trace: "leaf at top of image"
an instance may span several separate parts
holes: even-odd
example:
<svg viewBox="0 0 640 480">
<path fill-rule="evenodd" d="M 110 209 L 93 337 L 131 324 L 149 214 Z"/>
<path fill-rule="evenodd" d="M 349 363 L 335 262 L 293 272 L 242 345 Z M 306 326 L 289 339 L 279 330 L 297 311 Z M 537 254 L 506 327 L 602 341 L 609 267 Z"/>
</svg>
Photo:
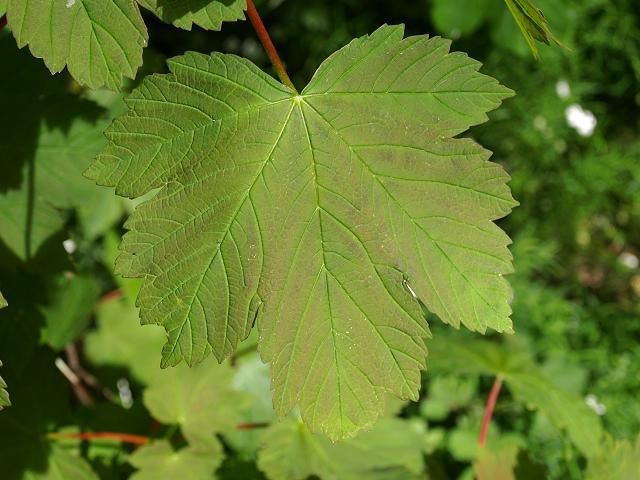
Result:
<svg viewBox="0 0 640 480">
<path fill-rule="evenodd" d="M 535 41 L 544 43 L 548 45 L 552 41 L 561 46 L 562 45 L 549 29 L 547 20 L 543 12 L 538 8 L 529 0 L 505 0 L 506 3 L 535 58 L 539 58 L 538 48 Z"/>
<path fill-rule="evenodd" d="M 146 28 L 137 6 L 132 0 L 7 0 L 7 16 L 8 24 L 20 48 L 27 45 L 35 57 L 42 58 L 52 73 L 60 72 L 66 67 L 78 82 L 91 88 L 104 86 L 116 90 L 121 87 L 124 77 L 133 78 L 142 61 L 142 52 L 147 43 L 148 36 Z"/>
<path fill-rule="evenodd" d="M 340 439 L 372 424 L 382 414 L 386 392 L 404 399 L 417 399 L 429 330 L 420 305 L 421 301 L 445 323 L 478 331 L 511 332 L 510 288 L 503 276 L 511 272 L 510 239 L 493 221 L 508 214 L 515 205 L 503 167 L 488 160 L 492 154 L 470 139 L 453 137 L 487 120 L 487 113 L 514 93 L 478 71 L 481 65 L 460 52 L 449 53 L 450 41 L 424 36 L 404 37 L 403 26 L 383 26 L 371 34 L 354 40 L 324 61 L 300 95 L 273 79 L 250 62 L 232 55 L 188 53 L 168 61 L 171 74 L 150 76 L 126 99 L 130 111 L 116 119 L 106 133 L 109 143 L 85 174 L 100 184 L 114 186 L 118 194 L 134 198 L 159 188 L 154 197 L 139 205 L 128 220 L 115 271 L 121 275 L 145 278 L 138 299 L 142 322 L 164 325 L 169 337 L 163 351 L 163 366 L 198 363 L 212 352 L 219 361 L 230 355 L 256 324 L 259 330 L 261 359 L 271 364 L 273 398 L 276 411 L 282 416 L 297 406 L 310 428 Z"/>
<path fill-rule="evenodd" d="M 246 7 L 246 0 L 138 0 L 138 3 L 166 22 L 187 30 L 191 30 L 194 24 L 202 28 L 210 30 L 221 30 L 223 22 L 243 20 Z"/>
</svg>

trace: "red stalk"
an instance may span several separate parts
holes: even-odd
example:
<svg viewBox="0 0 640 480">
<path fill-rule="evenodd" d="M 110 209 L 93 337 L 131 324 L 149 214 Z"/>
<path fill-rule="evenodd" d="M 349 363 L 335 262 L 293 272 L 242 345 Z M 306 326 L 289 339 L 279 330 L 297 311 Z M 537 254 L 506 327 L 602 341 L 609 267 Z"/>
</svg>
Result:
<svg viewBox="0 0 640 480">
<path fill-rule="evenodd" d="M 496 402 L 500 392 L 503 380 L 502 375 L 498 374 L 495 379 L 487 400 L 481 427 L 478 443 L 481 447 L 485 445 L 490 423 L 492 418 Z"/>
</svg>

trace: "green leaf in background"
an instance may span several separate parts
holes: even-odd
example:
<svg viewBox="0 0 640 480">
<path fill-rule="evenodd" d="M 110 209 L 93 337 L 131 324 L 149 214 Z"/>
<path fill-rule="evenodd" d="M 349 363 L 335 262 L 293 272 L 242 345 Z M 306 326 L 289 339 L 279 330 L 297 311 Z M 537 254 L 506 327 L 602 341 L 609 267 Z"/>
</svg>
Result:
<svg viewBox="0 0 640 480">
<path fill-rule="evenodd" d="M 7 386 L 6 382 L 0 376 L 0 411 L 5 407 L 10 406 L 11 404 L 8 391 L 6 390 Z M 0 309 L 5 308 L 8 304 L 0 291 Z M 0 367 L 2 366 L 2 362 L 0 360 Z"/>
<path fill-rule="evenodd" d="M 155 14 L 161 19 L 166 22 L 187 30 L 191 30 L 193 24 L 209 30 L 220 30 L 223 22 L 240 20 L 244 19 L 244 11 L 246 7 L 246 0 L 209 0 L 204 2 L 200 0 L 138 0 L 138 3 Z"/>
<path fill-rule="evenodd" d="M 97 329 L 91 331 L 86 335 L 84 343 L 85 354 L 93 364 L 100 366 L 112 366 L 128 368 L 135 379 L 145 385 L 149 385 L 160 370 L 160 356 L 159 351 L 166 338 L 164 332 L 157 327 L 151 326 L 140 327 L 138 315 L 138 309 L 129 302 L 121 299 L 112 299 L 100 302 L 97 306 L 96 313 Z"/>
<path fill-rule="evenodd" d="M 234 371 L 228 364 L 218 364 L 211 359 L 191 369 L 185 365 L 157 372 L 150 386 L 144 391 L 144 404 L 155 418 L 165 424 L 179 425 L 184 436 L 192 444 L 208 444 L 217 433 L 236 428 L 241 412 L 250 401 L 246 395 L 235 390 L 232 385 Z"/>
<path fill-rule="evenodd" d="M 270 426 L 263 438 L 263 449 L 259 452 L 258 465 L 270 480 L 303 480 L 311 476 L 316 476 L 322 479 L 359 480 L 383 480 L 420 478 L 424 468 L 422 456 L 422 435 L 410 422 L 393 418 L 381 420 L 371 431 L 361 432 L 354 438 L 335 443 L 323 436 L 316 435 L 310 432 L 303 423 L 296 419 L 289 418 Z"/>
<path fill-rule="evenodd" d="M 124 196 L 137 197 L 161 186 L 156 196 L 140 205 L 128 221 L 116 269 L 120 275 L 145 278 L 138 300 L 143 323 L 163 324 L 170 336 L 163 352 L 163 365 L 195 364 L 212 352 L 220 360 L 230 355 L 258 319 L 261 358 L 271 363 L 275 410 L 282 416 L 298 405 L 309 427 L 339 439 L 373 423 L 383 409 L 383 391 L 405 399 L 416 399 L 426 355 L 424 340 L 429 331 L 414 293 L 445 322 L 483 332 L 488 328 L 510 332 L 509 286 L 502 275 L 511 272 L 510 240 L 492 221 L 509 213 L 514 204 L 503 168 L 487 160 L 491 154 L 471 140 L 452 138 L 486 119 L 486 114 L 513 92 L 478 71 L 480 64 L 459 53 L 448 53 L 450 41 L 423 36 L 403 38 L 403 26 L 384 26 L 369 36 L 358 38 L 326 60 L 299 96 L 247 61 L 231 55 L 190 53 L 169 61 L 171 74 L 149 76 L 127 100 L 130 109 L 107 130 L 109 144 L 86 174 Z"/>
<path fill-rule="evenodd" d="M 94 306 L 99 297 L 100 286 L 94 276 L 66 274 L 58 276 L 55 281 L 55 286 L 50 287 L 53 294 L 51 298 L 51 302 L 41 309 L 46 323 L 42 330 L 42 341 L 48 344 L 55 349 L 61 350 L 70 342 L 74 341 L 89 325 Z"/>
<path fill-rule="evenodd" d="M 430 356 L 434 365 L 449 371 L 466 374 L 476 373 L 483 375 L 502 375 L 506 385 L 517 400 L 545 414 L 557 428 L 565 429 L 573 442 L 584 455 L 589 456 L 598 450 L 602 435 L 602 426 L 599 419 L 580 397 L 563 389 L 544 375 L 540 368 L 533 362 L 524 346 L 515 342 L 503 345 L 497 343 L 451 335 L 440 335 L 429 343 Z"/>
<path fill-rule="evenodd" d="M 538 8 L 529 0 L 505 0 L 506 3 L 530 48 L 535 58 L 539 57 L 536 41 L 544 43 L 548 45 L 552 41 L 560 45 L 560 43 L 551 32 L 543 12 Z"/>
<path fill-rule="evenodd" d="M 627 480 L 640 478 L 640 433 L 636 438 L 635 442 L 627 440 L 616 440 L 607 434 L 605 440 L 599 451 L 588 459 L 588 465 L 586 473 L 586 480 L 599 480 L 603 479 L 612 480 Z"/>
<path fill-rule="evenodd" d="M 34 56 L 42 58 L 52 73 L 61 72 L 66 65 L 76 81 L 92 88 L 104 86 L 119 90 L 124 77 L 133 78 L 142 61 L 142 51 L 147 42 L 148 35 L 137 5 L 131 0 L 8 0 L 7 7 L 8 24 L 13 33 L 20 48 L 27 45 Z"/>
<path fill-rule="evenodd" d="M 195 447 L 188 446 L 175 451 L 168 441 L 158 440 L 137 449 L 129 458 L 129 462 L 138 469 L 130 478 L 130 480 L 193 480 L 216 479 L 214 473 L 224 459 L 224 453 L 220 444 L 212 438 L 212 443 L 206 448 L 202 446 Z"/>
<path fill-rule="evenodd" d="M 0 142 L 4 145 L 2 155 L 8 159 L 0 176 L 0 238 L 19 259 L 26 260 L 33 258 L 46 240 L 63 227 L 71 209 L 78 208 L 78 215 L 81 225 L 94 214 L 94 204 L 114 204 L 113 197 L 106 189 L 97 189 L 82 177 L 82 172 L 106 142 L 101 131 L 110 123 L 110 113 L 94 104 L 69 93 L 63 78 L 51 79 L 50 74 L 26 52 L 16 50 L 7 34 L 3 31 L 0 35 L 0 54 L 7 69 L 17 73 L 1 79 L 0 101 L 8 111 L 20 111 L 25 120 L 17 122 L 8 115 L 0 117 Z M 93 231 L 101 229 L 94 226 L 101 221 L 92 219 Z"/>
<path fill-rule="evenodd" d="M 461 36 L 466 36 L 471 34 L 477 30 L 492 13 L 491 7 L 496 0 L 434 0 L 431 5 L 431 18 L 437 30 L 441 33 L 455 39 Z"/>
<path fill-rule="evenodd" d="M 422 402 L 420 406 L 420 411 L 423 416 L 430 420 L 443 420 L 453 411 L 469 404 L 475 396 L 477 391 L 477 380 L 474 378 L 466 378 L 452 375 L 450 376 L 438 376 L 432 379 L 429 384 L 429 389 L 425 392 L 426 397 Z"/>
</svg>

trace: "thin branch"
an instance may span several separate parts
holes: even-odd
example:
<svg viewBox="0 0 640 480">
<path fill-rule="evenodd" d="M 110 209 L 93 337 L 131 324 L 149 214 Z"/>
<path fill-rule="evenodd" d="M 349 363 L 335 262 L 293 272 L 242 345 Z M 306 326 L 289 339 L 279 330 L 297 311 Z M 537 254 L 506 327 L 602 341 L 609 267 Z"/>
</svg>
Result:
<svg viewBox="0 0 640 480">
<path fill-rule="evenodd" d="M 117 432 L 57 432 L 48 434 L 48 438 L 59 440 L 85 440 L 89 441 L 98 440 L 114 441 L 124 443 L 138 445 L 144 445 L 150 442 L 153 438 L 146 436 Z M 269 426 L 269 422 L 255 422 L 251 423 L 241 423 L 236 425 L 236 430 L 247 430 L 263 428 Z M 173 437 L 177 431 L 177 425 L 174 429 L 170 429 L 168 438 Z"/>
<path fill-rule="evenodd" d="M 65 351 L 68 363 L 70 367 L 80 379 L 83 382 L 87 385 L 98 391 L 109 401 L 113 400 L 114 394 L 105 387 L 100 384 L 98 380 L 83 367 L 77 345 L 73 342 L 65 345 Z"/>
<path fill-rule="evenodd" d="M 58 357 L 55 361 L 55 365 L 70 383 L 76 397 L 81 404 L 85 406 L 89 406 L 94 404 L 94 401 L 90 394 L 84 386 L 81 380 L 77 375 L 62 358 Z"/>
<path fill-rule="evenodd" d="M 479 446 L 483 446 L 485 445 L 490 423 L 492 418 L 495 406 L 497 400 L 502 386 L 503 378 L 501 374 L 498 374 L 495 379 L 487 400 L 478 441 Z"/>
<path fill-rule="evenodd" d="M 249 19 L 275 70 L 282 83 L 288 86 L 297 94 L 299 93 L 290 79 L 283 63 L 258 12 L 255 7 L 253 0 L 247 0 L 247 12 Z"/>
<path fill-rule="evenodd" d="M 149 437 L 131 434 L 116 432 L 88 432 L 74 433 L 60 432 L 58 433 L 52 433 L 48 434 L 48 438 L 55 439 L 98 440 L 116 441 L 123 443 L 138 445 L 143 445 L 149 443 L 150 439 Z"/>
</svg>

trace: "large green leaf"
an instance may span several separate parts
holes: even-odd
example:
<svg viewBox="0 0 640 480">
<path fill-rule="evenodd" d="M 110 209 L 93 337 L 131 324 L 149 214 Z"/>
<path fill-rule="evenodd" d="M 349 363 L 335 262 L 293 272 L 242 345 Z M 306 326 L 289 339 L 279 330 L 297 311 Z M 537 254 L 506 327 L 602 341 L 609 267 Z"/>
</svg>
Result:
<svg viewBox="0 0 640 480">
<path fill-rule="evenodd" d="M 449 41 L 421 36 L 404 39 L 402 26 L 385 26 L 370 35 L 355 40 L 325 61 L 300 95 L 286 88 L 245 60 L 229 55 L 188 53 L 169 62 L 172 74 L 151 76 L 128 98 L 129 112 L 116 120 L 106 133 L 110 143 L 86 173 L 101 184 L 115 186 L 118 194 L 136 198 L 159 186 L 157 196 L 139 206 L 129 220 L 116 268 L 121 275 L 146 278 L 138 299 L 143 323 L 161 323 L 170 335 L 163 352 L 163 366 L 198 362 L 212 352 L 221 361 L 247 336 L 255 320 L 259 322 L 261 356 L 271 364 L 276 412 L 284 414 L 297 405 L 310 427 L 340 438 L 374 422 L 383 408 L 383 391 L 416 400 L 425 361 L 427 326 L 414 294 L 445 322 L 483 332 L 488 328 L 510 332 L 509 287 L 502 275 L 512 271 L 508 237 L 491 221 L 507 214 L 514 205 L 503 168 L 487 160 L 491 154 L 471 140 L 452 137 L 479 123 L 512 92 L 478 71 L 480 64 L 459 53 L 448 53 Z"/>
<path fill-rule="evenodd" d="M 372 431 L 360 433 L 357 437 L 336 443 L 332 442 L 325 437 L 312 434 L 302 423 L 294 419 L 288 419 L 270 427 L 263 438 L 263 449 L 259 452 L 258 465 L 270 480 L 303 480 L 315 475 L 321 479 L 359 480 L 387 480 L 420 478 L 423 468 L 421 433 L 408 422 L 400 419 L 384 419 Z"/>
<path fill-rule="evenodd" d="M 129 462 L 139 470 L 130 477 L 130 480 L 173 480 L 177 479 L 188 480 L 194 480 L 215 479 L 214 473 L 221 463 L 224 457 L 223 449 L 217 441 L 213 442 L 206 448 L 188 446 L 176 451 L 168 441 L 160 440 L 139 448 L 129 457 Z"/>
<path fill-rule="evenodd" d="M 244 11 L 246 7 L 246 0 L 138 0 L 138 3 L 151 11 L 164 21 L 184 29 L 191 30 L 193 23 L 208 30 L 220 30 L 223 22 L 244 19 Z"/>
<path fill-rule="evenodd" d="M 137 6 L 133 0 L 8 0 L 7 7 L 8 23 L 20 48 L 28 45 L 33 55 L 43 59 L 52 73 L 60 72 L 67 66 L 71 74 L 81 83 L 93 88 L 104 86 L 114 89 L 120 88 L 124 77 L 133 78 L 142 61 L 142 51 L 147 42 L 147 31 Z"/>
<path fill-rule="evenodd" d="M 232 388 L 233 369 L 226 364 L 219 365 L 211 360 L 193 368 L 183 365 L 172 369 L 159 371 L 150 386 L 144 393 L 144 403 L 155 418 L 163 423 L 179 425 L 185 437 L 192 443 L 208 444 L 216 433 L 235 428 L 241 413 L 249 401 L 248 397 Z"/>
</svg>

